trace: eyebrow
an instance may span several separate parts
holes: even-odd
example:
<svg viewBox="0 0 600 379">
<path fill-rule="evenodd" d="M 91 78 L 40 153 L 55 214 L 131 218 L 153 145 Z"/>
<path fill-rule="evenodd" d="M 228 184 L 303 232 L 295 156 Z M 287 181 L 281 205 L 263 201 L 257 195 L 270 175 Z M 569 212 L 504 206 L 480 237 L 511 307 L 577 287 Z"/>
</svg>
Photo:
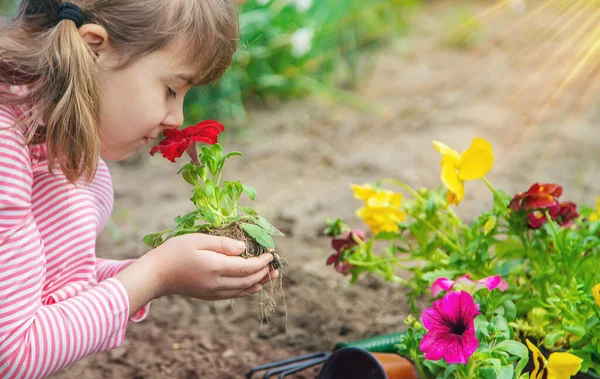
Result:
<svg viewBox="0 0 600 379">
<path fill-rule="evenodd" d="M 180 79 L 184 80 L 190 84 L 193 82 L 193 76 L 182 74 L 177 74 L 176 77 Z"/>
</svg>

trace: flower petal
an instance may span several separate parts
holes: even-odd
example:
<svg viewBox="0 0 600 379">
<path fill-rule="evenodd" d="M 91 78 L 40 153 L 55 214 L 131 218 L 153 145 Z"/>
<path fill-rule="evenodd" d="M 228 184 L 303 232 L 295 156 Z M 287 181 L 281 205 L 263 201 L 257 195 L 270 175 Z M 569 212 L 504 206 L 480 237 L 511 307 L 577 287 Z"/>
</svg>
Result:
<svg viewBox="0 0 600 379">
<path fill-rule="evenodd" d="M 542 354 L 537 347 L 530 342 L 529 339 L 526 339 L 526 344 L 528 347 L 532 354 L 534 368 L 531 374 L 531 378 L 538 378 L 543 371 L 547 364 L 547 360 Z"/>
<path fill-rule="evenodd" d="M 366 201 L 372 196 L 376 193 L 376 189 L 367 184 L 366 184 L 362 186 L 356 185 L 351 185 L 352 190 L 353 188 L 354 196 L 359 199 Z"/>
<path fill-rule="evenodd" d="M 334 264 L 337 260 L 339 256 L 339 254 L 333 254 L 329 256 L 326 262 L 326 265 L 330 265 Z"/>
<path fill-rule="evenodd" d="M 471 294 L 465 291 L 459 292 L 450 292 L 446 294 L 442 300 L 441 309 L 446 318 L 448 318 L 451 323 L 473 323 L 473 319 L 479 312 L 474 302 L 474 300 Z"/>
<path fill-rule="evenodd" d="M 492 290 L 497 288 L 502 292 L 503 292 L 508 289 L 508 283 L 501 279 L 502 278 L 498 275 L 494 276 L 492 276 L 484 278 L 478 281 L 478 283 L 485 285 L 488 289 L 488 290 Z"/>
<path fill-rule="evenodd" d="M 471 146 L 461 154 L 458 169 L 458 177 L 462 180 L 470 180 L 481 179 L 490 171 L 493 166 L 494 160 L 494 156 L 491 144 L 486 140 L 482 138 L 475 138 L 472 142 Z"/>
<path fill-rule="evenodd" d="M 447 189 L 448 192 L 452 194 L 452 203 L 457 205 L 461 202 L 464 197 L 464 186 L 463 182 L 459 178 L 456 170 L 451 164 L 447 163 L 442 166 L 441 177 L 442 182 Z"/>
<path fill-rule="evenodd" d="M 454 285 L 454 281 L 444 277 L 440 277 L 432 284 L 431 288 L 431 292 L 433 297 L 437 297 L 438 294 L 443 291 L 449 291 Z"/>
<path fill-rule="evenodd" d="M 600 307 L 600 283 L 599 283 L 595 285 L 594 286 L 592 290 L 594 299 L 595 299 L 596 304 Z"/>
<path fill-rule="evenodd" d="M 433 141 L 434 147 L 443 155 L 442 164 L 448 163 L 452 164 L 454 168 L 458 168 L 460 160 L 460 156 L 457 151 L 442 143 L 437 141 Z"/>
<path fill-rule="evenodd" d="M 563 352 L 555 352 L 549 356 L 547 365 L 548 371 L 548 379 L 568 379 L 572 376 L 576 374 L 581 368 L 582 359 L 572 354 Z"/>
<path fill-rule="evenodd" d="M 424 335 L 419 347 L 424 354 L 425 359 L 432 360 L 441 360 L 444 356 L 446 347 L 448 343 L 443 337 L 442 335 L 435 333 L 429 332 Z"/>
<path fill-rule="evenodd" d="M 183 132 L 179 129 L 175 128 L 168 128 L 163 131 L 163 134 L 166 140 L 170 140 L 169 143 L 176 142 L 180 142 L 184 140 L 185 136 Z"/>
<path fill-rule="evenodd" d="M 200 137 L 200 136 L 209 138 L 213 144 L 217 142 L 218 135 L 224 130 L 224 126 L 217 121 L 213 120 L 205 120 L 193 126 L 189 126 L 181 130 L 186 138 Z"/>
<path fill-rule="evenodd" d="M 432 308 L 428 308 L 423 311 L 422 317 L 422 321 L 423 325 L 428 331 L 432 331 L 438 333 L 450 333 L 451 330 L 443 316 L 440 311 L 442 299 L 434 301 Z"/>
<path fill-rule="evenodd" d="M 455 335 L 450 335 L 451 339 L 450 343 L 448 343 L 445 349 L 444 359 L 450 364 L 467 364 L 470 357 L 478 348 L 479 344 L 475 334 L 474 325 L 472 327 L 466 330 L 461 336 Z"/>
</svg>

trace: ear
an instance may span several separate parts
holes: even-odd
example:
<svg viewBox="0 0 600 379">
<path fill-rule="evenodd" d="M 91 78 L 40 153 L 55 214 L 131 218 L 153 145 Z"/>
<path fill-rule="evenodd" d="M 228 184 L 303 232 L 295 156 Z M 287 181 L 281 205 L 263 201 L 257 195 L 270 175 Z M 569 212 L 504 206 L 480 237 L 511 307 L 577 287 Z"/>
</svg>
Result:
<svg viewBox="0 0 600 379">
<path fill-rule="evenodd" d="M 99 25 L 95 24 L 84 24 L 78 29 L 80 34 L 82 38 L 88 45 L 93 53 L 98 57 L 104 54 L 107 54 L 111 50 L 108 38 L 108 34 L 107 30 L 103 27 Z"/>
</svg>

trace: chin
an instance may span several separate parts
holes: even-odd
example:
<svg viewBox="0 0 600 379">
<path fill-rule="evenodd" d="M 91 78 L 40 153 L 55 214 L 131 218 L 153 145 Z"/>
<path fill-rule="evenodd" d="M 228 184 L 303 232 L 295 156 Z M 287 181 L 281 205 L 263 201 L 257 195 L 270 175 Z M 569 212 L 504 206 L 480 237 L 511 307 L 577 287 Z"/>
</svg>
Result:
<svg viewBox="0 0 600 379">
<path fill-rule="evenodd" d="M 102 152 L 101 155 L 104 160 L 117 162 L 124 161 L 134 156 L 136 152 L 137 151 L 122 151 L 116 152 L 112 151 L 108 151 L 106 152 Z"/>
</svg>

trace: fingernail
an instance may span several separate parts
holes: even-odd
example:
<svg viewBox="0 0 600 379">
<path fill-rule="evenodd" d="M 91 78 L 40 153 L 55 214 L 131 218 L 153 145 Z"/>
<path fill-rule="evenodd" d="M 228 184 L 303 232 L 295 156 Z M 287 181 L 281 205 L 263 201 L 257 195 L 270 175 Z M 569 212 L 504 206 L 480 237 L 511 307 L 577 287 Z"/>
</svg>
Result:
<svg viewBox="0 0 600 379">
<path fill-rule="evenodd" d="M 269 262 L 273 261 L 274 260 L 274 256 L 272 254 L 268 254 L 269 258 Z"/>
<path fill-rule="evenodd" d="M 235 246 L 236 250 L 240 251 L 244 251 L 246 247 L 246 244 L 244 242 L 238 241 L 237 241 L 234 246 Z"/>
</svg>

